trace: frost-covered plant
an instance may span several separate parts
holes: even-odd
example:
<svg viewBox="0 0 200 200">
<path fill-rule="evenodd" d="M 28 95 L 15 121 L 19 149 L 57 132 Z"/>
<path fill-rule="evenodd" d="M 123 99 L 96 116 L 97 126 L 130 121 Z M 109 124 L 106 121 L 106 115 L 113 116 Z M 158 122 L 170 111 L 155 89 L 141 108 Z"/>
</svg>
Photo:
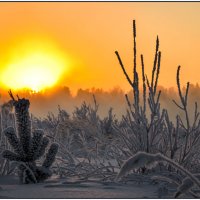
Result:
<svg viewBox="0 0 200 200">
<path fill-rule="evenodd" d="M 132 170 L 136 170 L 143 167 L 150 168 L 152 168 L 155 164 L 156 166 L 158 159 L 159 161 L 159 155 L 161 154 L 152 154 L 144 152 L 137 152 L 134 156 L 130 157 L 127 161 L 125 161 L 120 170 L 120 171 L 117 176 L 116 179 L 117 180 L 121 179 L 124 176 L 129 172 Z"/>
<path fill-rule="evenodd" d="M 200 186 L 200 181 L 198 180 L 199 176 L 199 174 L 197 175 L 191 173 L 186 169 L 174 161 L 159 153 L 153 154 L 148 153 L 144 152 L 138 152 L 133 156 L 131 157 L 124 163 L 115 179 L 117 181 L 119 180 L 129 172 L 132 170 L 133 170 L 144 167 L 149 168 L 150 168 L 160 162 L 166 162 L 181 172 L 186 175 L 186 177 L 182 182 L 182 184 L 178 187 L 177 192 L 175 195 L 175 197 L 177 197 L 182 193 L 188 192 L 194 185 L 195 183 L 199 188 Z"/>
<path fill-rule="evenodd" d="M 13 110 L 13 106 L 12 101 L 7 101 L 9 102 L 4 103 L 1 105 L 0 118 L 0 154 L 1 154 L 3 150 L 11 148 L 10 147 L 10 146 L 7 139 L 3 133 L 3 130 L 8 127 L 11 126 L 13 126 L 15 129 L 15 122 Z M 2 158 L 0 161 L 0 174 L 2 175 L 6 175 L 10 173 L 10 164 L 8 160 Z"/>
<path fill-rule="evenodd" d="M 99 105 L 97 103 L 95 95 L 93 95 L 93 97 L 94 107 L 89 104 L 88 105 L 85 101 L 81 104 L 80 108 L 78 107 L 76 107 L 74 112 L 73 113 L 73 118 L 75 119 L 82 120 L 86 120 L 90 122 L 92 124 L 96 126 L 97 124 L 98 126 L 99 121 L 99 117 L 97 113 L 98 111 Z"/>
<path fill-rule="evenodd" d="M 186 194 L 190 195 L 195 198 L 199 198 L 199 196 L 191 190 L 194 185 L 193 181 L 189 178 L 187 177 L 182 180 L 183 181 L 177 180 L 174 179 L 174 173 L 173 176 L 170 177 L 166 176 L 154 175 L 156 176 L 151 177 L 152 180 L 168 182 L 169 183 L 175 184 L 177 186 L 177 190 L 174 196 L 174 198 L 178 198 L 180 195 L 185 193 Z M 196 176 L 199 180 L 199 176 L 198 174 L 194 174 L 194 176 Z"/>
<path fill-rule="evenodd" d="M 59 111 L 58 116 L 59 122 L 63 122 L 67 120 L 68 120 L 70 115 L 63 109 L 60 107 L 60 104 L 58 107 L 58 113 Z"/>
<path fill-rule="evenodd" d="M 23 183 L 36 183 L 42 181 L 51 176 L 52 172 L 51 172 L 50 168 L 54 161 L 58 150 L 58 146 L 56 143 L 52 143 L 46 155 L 45 150 L 50 140 L 46 136 L 45 138 L 42 130 L 37 130 L 31 131 L 31 123 L 29 113 L 29 108 L 30 102 L 26 99 L 20 99 L 18 96 L 18 100 L 15 100 L 10 90 L 10 95 L 12 99 L 15 110 L 16 120 L 17 134 L 13 128 L 14 127 L 9 127 L 4 130 L 4 133 L 8 140 L 13 150 L 5 150 L 2 155 L 5 158 L 9 160 L 18 162 L 19 174 L 20 181 Z M 44 160 L 42 166 L 37 166 L 36 163 L 37 160 L 44 155 L 45 154 L 45 159 Z"/>
<path fill-rule="evenodd" d="M 199 131 L 200 133 L 200 126 L 199 117 L 200 113 L 198 111 L 198 107 L 197 102 L 195 102 L 194 119 L 195 120 L 191 121 L 189 115 L 188 101 L 188 97 L 190 85 L 190 83 L 188 82 L 185 90 L 185 94 L 183 96 L 183 91 L 181 90 L 180 77 L 180 71 L 181 67 L 179 66 L 178 65 L 176 78 L 178 91 L 180 102 L 181 103 L 177 103 L 174 99 L 173 101 L 179 109 L 183 111 L 184 115 L 184 119 L 181 118 L 180 115 L 177 115 L 177 119 L 179 123 L 179 127 L 178 131 L 181 138 L 177 147 L 181 149 L 180 150 L 179 158 L 178 162 L 186 167 L 188 167 L 188 165 L 194 161 L 199 154 L 200 136 Z"/>
<path fill-rule="evenodd" d="M 190 189 L 194 186 L 194 182 L 188 177 L 184 178 L 182 182 L 177 189 L 177 191 L 175 195 L 174 194 L 174 198 L 178 198 L 181 194 L 189 192 L 191 193 Z M 198 178 L 198 179 L 200 178 L 200 174 L 194 174 L 194 176 Z M 194 197 L 193 193 L 192 194 Z"/>
<path fill-rule="evenodd" d="M 87 119 L 88 112 L 89 108 L 89 104 L 88 106 L 85 101 L 84 101 L 79 109 L 79 107 L 76 107 L 74 112 L 73 115 L 75 118 L 79 119 L 83 119 L 83 120 Z"/>
<path fill-rule="evenodd" d="M 113 108 L 110 108 L 108 112 L 108 116 L 106 117 L 102 120 L 101 121 L 101 125 L 102 133 L 107 136 L 112 137 L 113 128 L 112 124 L 113 126 L 115 115 L 113 115 Z"/>
<path fill-rule="evenodd" d="M 126 78 L 133 90 L 133 104 L 129 99 L 128 95 L 125 95 L 128 106 L 127 116 L 123 116 L 123 120 L 127 125 L 127 127 L 121 130 L 118 129 L 120 137 L 122 137 L 125 144 L 129 149 L 130 153 L 136 153 L 137 151 L 154 152 L 159 152 L 160 144 L 163 140 L 162 135 L 164 124 L 164 117 L 166 111 L 161 109 L 159 104 L 160 99 L 161 91 L 157 92 L 157 88 L 160 70 L 161 57 L 161 53 L 159 50 L 159 41 L 158 36 L 156 42 L 156 48 L 151 78 L 151 83 L 145 73 L 144 64 L 144 59 L 142 54 L 141 57 L 142 79 L 143 90 L 143 94 L 140 96 L 139 87 L 139 77 L 137 69 L 136 56 L 136 30 L 135 19 L 133 22 L 133 41 L 134 45 L 133 52 L 134 53 L 133 60 L 133 81 L 130 77 L 126 71 L 118 51 L 115 51 L 116 56 L 117 56 L 119 63 Z M 140 99 L 144 99 L 141 104 Z M 148 116 L 148 112 L 150 112 L 150 116 Z"/>
</svg>

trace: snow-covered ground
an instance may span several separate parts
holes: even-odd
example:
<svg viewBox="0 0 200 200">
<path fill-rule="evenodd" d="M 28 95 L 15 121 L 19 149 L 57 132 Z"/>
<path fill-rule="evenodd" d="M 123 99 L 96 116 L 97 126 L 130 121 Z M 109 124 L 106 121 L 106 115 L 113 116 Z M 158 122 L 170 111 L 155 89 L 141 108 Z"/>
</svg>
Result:
<svg viewBox="0 0 200 200">
<path fill-rule="evenodd" d="M 0 198 L 4 199 L 7 198 L 67 198 L 114 198 L 158 198 L 158 184 L 152 185 L 154 184 L 149 184 L 145 183 L 137 184 L 127 183 L 129 184 L 117 183 L 104 183 L 93 181 L 76 182 L 72 182 L 66 179 L 50 179 L 44 183 L 23 185 L 18 183 L 18 177 L 10 176 L 2 176 L 0 179 L 1 190 L 0 191 Z"/>
</svg>

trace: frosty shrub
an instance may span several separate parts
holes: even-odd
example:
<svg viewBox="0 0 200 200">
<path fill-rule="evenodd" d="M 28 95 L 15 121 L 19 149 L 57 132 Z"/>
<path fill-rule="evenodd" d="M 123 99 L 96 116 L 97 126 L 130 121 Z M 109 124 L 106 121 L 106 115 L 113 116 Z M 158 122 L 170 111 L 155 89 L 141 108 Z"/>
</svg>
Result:
<svg viewBox="0 0 200 200">
<path fill-rule="evenodd" d="M 133 22 L 133 65 L 132 74 L 127 73 L 127 70 L 124 65 L 121 57 L 118 51 L 115 51 L 120 66 L 125 77 L 132 89 L 132 95 L 128 94 L 125 95 L 128 107 L 126 115 L 123 115 L 121 123 L 122 127 L 112 123 L 112 128 L 117 132 L 122 144 L 122 150 L 126 149 L 125 153 L 126 159 L 139 151 L 142 151 L 148 153 L 160 153 L 179 163 L 182 166 L 187 169 L 191 169 L 193 173 L 199 172 L 200 146 L 200 121 L 199 119 L 200 115 L 197 102 L 195 102 L 194 109 L 194 113 L 190 112 L 188 96 L 189 96 L 190 86 L 189 81 L 185 87 L 186 88 L 181 89 L 180 72 L 180 66 L 178 66 L 176 78 L 178 91 L 177 94 L 178 94 L 177 98 L 173 101 L 182 113 L 176 115 L 176 122 L 174 123 L 174 119 L 170 119 L 168 112 L 168 110 L 161 106 L 160 102 L 161 94 L 161 90 L 159 90 L 158 83 L 161 65 L 161 53 L 159 49 L 160 43 L 159 39 L 157 36 L 155 48 L 154 61 L 152 64 L 152 74 L 148 77 L 145 72 L 145 64 L 143 55 L 139 55 L 142 63 L 138 64 L 136 42 L 136 24 L 134 19 Z M 162 167 L 171 171 L 175 170 L 167 162 L 167 165 L 163 165 Z M 141 67 L 141 77 L 138 73 L 138 67 Z M 141 171 L 142 173 L 146 171 L 146 166 Z M 140 88 L 140 83 L 142 87 Z"/>
<path fill-rule="evenodd" d="M 150 168 L 156 164 L 160 162 L 166 162 L 181 172 L 186 175 L 186 178 L 183 180 L 181 185 L 177 188 L 177 193 L 176 191 L 175 197 L 177 197 L 182 193 L 188 192 L 194 185 L 195 183 L 199 188 L 200 186 L 200 181 L 198 180 L 199 176 L 199 174 L 197 175 L 191 173 L 186 169 L 177 163 L 163 155 L 159 153 L 153 154 L 148 153 L 144 152 L 138 152 L 133 156 L 128 159 L 123 165 L 118 174 L 115 180 L 117 181 L 119 180 L 129 172 L 132 170 L 134 170 L 143 167 Z"/>
<path fill-rule="evenodd" d="M 141 83 L 142 81 L 142 94 L 140 94 L 139 77 L 137 67 L 138 69 L 137 59 L 136 36 L 136 27 L 135 20 L 133 20 L 133 45 L 134 43 L 133 52 L 133 72 L 132 76 L 130 76 L 124 66 L 121 58 L 118 51 L 114 51 L 124 74 L 127 80 L 133 91 L 133 102 L 127 94 L 125 95 L 128 106 L 127 115 L 123 116 L 123 120 L 126 125 L 126 127 L 122 129 L 117 129 L 122 140 L 127 148 L 128 148 L 130 153 L 133 154 L 139 151 L 144 151 L 148 153 L 160 152 L 165 153 L 164 151 L 167 144 L 164 140 L 163 136 L 164 128 L 164 119 L 167 111 L 165 109 L 161 109 L 160 102 L 161 91 L 158 91 L 157 87 L 159 78 L 161 61 L 161 53 L 159 50 L 159 39 L 157 36 L 156 43 L 154 61 L 152 69 L 151 79 L 149 79 L 145 73 L 145 68 L 144 59 L 143 55 L 140 56 L 141 60 L 142 76 Z"/>
<path fill-rule="evenodd" d="M 185 178 L 184 178 L 182 182 L 177 189 L 177 191 L 175 195 L 174 194 L 174 198 L 178 198 L 182 193 L 191 192 L 190 189 L 194 186 L 194 182 L 188 177 L 187 177 Z M 200 178 L 200 174 L 194 174 L 194 176 L 198 178 L 198 179 Z"/>
<path fill-rule="evenodd" d="M 36 165 L 36 160 L 43 156 L 45 154 L 45 150 L 48 145 L 49 141 L 48 137 L 44 137 L 44 134 L 42 130 L 37 130 L 31 131 L 31 123 L 29 113 L 29 108 L 30 102 L 26 99 L 20 99 L 18 96 L 18 100 L 15 100 L 10 90 L 10 95 L 12 99 L 15 110 L 16 120 L 17 134 L 13 127 L 9 127 L 4 130 L 4 133 L 14 151 L 6 150 L 2 153 L 3 157 L 11 161 L 15 161 L 19 163 L 19 178 L 22 183 L 36 183 L 42 181 L 51 176 L 52 172 L 51 172 L 50 168 L 55 159 L 58 149 L 58 144 L 52 143 L 48 151 L 45 156 L 44 162 L 41 167 Z"/>
</svg>

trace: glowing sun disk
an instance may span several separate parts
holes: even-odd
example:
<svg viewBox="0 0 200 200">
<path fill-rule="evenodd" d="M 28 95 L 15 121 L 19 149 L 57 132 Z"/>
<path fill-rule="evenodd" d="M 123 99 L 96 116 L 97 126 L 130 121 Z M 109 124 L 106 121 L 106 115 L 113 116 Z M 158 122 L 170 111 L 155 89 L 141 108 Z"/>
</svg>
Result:
<svg viewBox="0 0 200 200">
<path fill-rule="evenodd" d="M 30 89 L 37 92 L 47 87 L 51 87 L 57 83 L 59 79 L 62 75 L 65 70 L 66 72 L 66 63 L 64 57 L 60 51 L 54 48 L 48 48 L 48 46 L 42 48 L 36 44 L 32 44 L 25 48 L 20 47 L 15 49 L 14 53 L 11 57 L 10 61 L 2 70 L 0 77 L 2 84 L 12 89 Z"/>
</svg>

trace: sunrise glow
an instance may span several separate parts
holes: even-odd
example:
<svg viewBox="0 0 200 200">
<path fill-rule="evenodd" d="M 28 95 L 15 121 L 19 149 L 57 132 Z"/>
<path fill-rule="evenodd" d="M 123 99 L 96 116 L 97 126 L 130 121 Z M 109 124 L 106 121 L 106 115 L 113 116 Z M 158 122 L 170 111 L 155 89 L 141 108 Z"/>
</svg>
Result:
<svg viewBox="0 0 200 200">
<path fill-rule="evenodd" d="M 115 87 L 119 87 L 126 91 L 130 91 L 130 86 L 125 80 L 117 59 L 114 52 L 118 50 L 127 71 L 132 77 L 133 55 L 132 20 L 135 19 L 137 27 L 137 67 L 141 76 L 141 70 L 140 54 L 144 54 L 145 70 L 148 77 L 150 77 L 153 63 L 156 38 L 158 34 L 160 41 L 160 49 L 162 53 L 161 65 L 162 69 L 160 74 L 159 85 L 167 88 L 176 87 L 176 71 L 178 64 L 183 67 L 181 80 L 184 84 L 188 81 L 195 84 L 199 83 L 200 61 L 199 57 L 200 43 L 199 35 L 200 35 L 200 3 L 152 3 L 122 2 L 118 3 L 106 2 L 97 3 L 91 2 L 83 3 L 63 2 L 39 3 L 35 2 L 7 3 L 1 3 L 0 12 L 0 22 L 1 26 L 0 35 L 0 89 L 12 89 L 28 87 L 34 90 L 40 90 L 45 87 L 60 86 L 68 86 L 74 94 L 80 88 L 101 88 L 108 91 Z"/>
<path fill-rule="evenodd" d="M 65 60 L 64 56 L 54 45 L 49 42 L 51 41 L 31 40 L 25 41 L 21 44 L 19 44 L 11 49 L 10 54 L 10 60 L 3 69 L 0 76 L 0 79 L 3 85 L 6 87 L 14 89 L 29 89 L 35 92 L 37 92 L 47 87 L 51 87 L 55 85 L 58 81 L 64 72 L 67 71 L 67 63 Z"/>
</svg>

